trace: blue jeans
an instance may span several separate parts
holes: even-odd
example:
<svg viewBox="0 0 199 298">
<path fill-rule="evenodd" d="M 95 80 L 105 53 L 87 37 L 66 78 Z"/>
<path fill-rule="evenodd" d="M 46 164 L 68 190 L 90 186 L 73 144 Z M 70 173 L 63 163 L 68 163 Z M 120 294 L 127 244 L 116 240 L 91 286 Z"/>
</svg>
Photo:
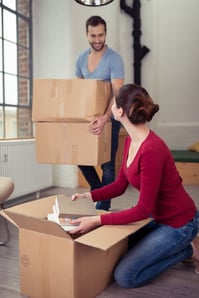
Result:
<svg viewBox="0 0 199 298">
<path fill-rule="evenodd" d="M 115 160 L 116 154 L 118 147 L 118 138 L 121 125 L 120 122 L 116 121 L 115 119 L 111 118 L 112 125 L 112 129 L 111 150 L 111 160 L 101 165 L 102 171 L 102 182 L 100 179 L 94 167 L 92 166 L 86 166 L 80 165 L 78 166 L 90 186 L 92 191 L 93 190 L 99 188 L 111 183 L 115 180 Z M 111 207 L 111 202 L 108 198 L 108 200 L 102 201 L 97 202 L 96 207 L 96 209 L 100 209 L 107 210 Z"/>
<path fill-rule="evenodd" d="M 125 256 L 120 260 L 115 269 L 114 274 L 115 279 L 119 286 L 126 288 L 131 288 L 138 287 L 145 284 L 152 279 L 170 267 L 192 256 L 193 252 L 191 242 L 197 234 L 199 227 L 197 221 L 199 217 L 199 212 L 197 212 L 193 220 L 189 222 L 185 225 L 179 228 L 173 228 L 169 226 L 152 222 L 147 225 L 134 234 L 132 236 L 129 242 L 129 250 Z"/>
</svg>

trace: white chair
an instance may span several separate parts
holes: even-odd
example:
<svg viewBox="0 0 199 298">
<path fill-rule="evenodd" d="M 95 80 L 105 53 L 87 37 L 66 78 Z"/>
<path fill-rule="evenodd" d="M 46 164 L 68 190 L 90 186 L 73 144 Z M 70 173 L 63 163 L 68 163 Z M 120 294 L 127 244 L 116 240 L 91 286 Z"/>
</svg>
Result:
<svg viewBox="0 0 199 298">
<path fill-rule="evenodd" d="M 14 184 L 12 179 L 8 177 L 6 177 L 0 176 L 0 209 L 3 209 L 3 204 L 9 197 L 12 193 L 14 189 Z M 7 220 L 3 217 L 1 218 L 3 219 L 2 224 L 3 222 L 5 227 L 6 233 L 6 239 L 2 241 L 0 241 L 0 246 L 5 245 L 9 242 L 10 238 L 10 234 L 8 226 L 8 224 Z"/>
</svg>

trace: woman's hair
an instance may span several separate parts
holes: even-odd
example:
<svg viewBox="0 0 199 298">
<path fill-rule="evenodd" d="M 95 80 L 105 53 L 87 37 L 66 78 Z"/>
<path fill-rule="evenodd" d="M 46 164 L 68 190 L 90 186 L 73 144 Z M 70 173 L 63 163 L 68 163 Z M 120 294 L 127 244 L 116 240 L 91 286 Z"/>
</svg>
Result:
<svg viewBox="0 0 199 298">
<path fill-rule="evenodd" d="M 153 103 L 152 99 L 144 88 L 138 85 L 134 84 L 125 84 L 119 89 L 118 93 L 115 97 L 115 101 L 117 108 L 121 107 L 126 114 L 131 123 L 135 124 L 139 124 L 143 123 L 148 122 L 152 119 L 154 115 L 159 109 L 159 105 Z"/>
<path fill-rule="evenodd" d="M 101 24 L 104 25 L 105 33 L 107 30 L 107 26 L 105 20 L 99 16 L 95 15 L 97 16 L 91 16 L 86 22 L 86 31 L 88 34 L 88 27 L 91 26 L 95 27 Z"/>
</svg>

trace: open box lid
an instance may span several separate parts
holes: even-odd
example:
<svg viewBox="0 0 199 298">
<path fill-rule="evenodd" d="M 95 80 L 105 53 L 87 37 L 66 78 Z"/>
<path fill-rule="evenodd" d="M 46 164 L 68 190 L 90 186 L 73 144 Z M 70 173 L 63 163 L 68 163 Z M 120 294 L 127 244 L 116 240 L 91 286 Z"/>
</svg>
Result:
<svg viewBox="0 0 199 298">
<path fill-rule="evenodd" d="M 50 235 L 54 235 L 52 236 L 67 238 L 72 240 L 71 236 L 67 233 L 57 224 L 55 222 L 49 221 L 46 219 L 38 218 L 14 212 L 6 210 L 0 211 L 2 215 L 19 228 L 20 228 L 41 233 L 44 233 Z"/>
<path fill-rule="evenodd" d="M 39 218 L 46 218 L 48 213 L 52 213 L 52 209 L 53 205 L 55 202 L 56 196 L 51 196 L 43 198 L 42 198 L 30 201 L 20 204 L 4 209 L 4 211 L 10 211 L 16 213 Z M 63 195 L 58 195 L 61 196 L 65 196 Z"/>
<path fill-rule="evenodd" d="M 62 229 L 57 223 L 46 220 L 48 213 L 52 213 L 52 207 L 55 201 L 56 195 L 47 197 L 11 207 L 0 211 L 1 214 L 5 217 L 11 222 L 20 228 L 26 229 L 38 232 L 65 238 L 78 243 L 92 247 L 98 248 L 102 250 L 106 250 L 136 231 L 148 223 L 150 219 L 139 221 L 131 224 L 125 225 L 112 225 L 102 226 L 86 234 L 79 237 L 74 240 L 72 236 Z"/>
<path fill-rule="evenodd" d="M 20 228 L 21 228 L 58 237 L 62 237 L 80 244 L 100 249 L 105 251 L 117 243 L 136 231 L 141 228 L 148 223 L 151 219 L 142 220 L 131 224 L 125 225 L 110 225 L 102 226 L 86 234 L 79 237 L 74 240 L 71 235 L 62 229 L 59 225 L 54 222 L 49 221 L 41 218 L 29 216 L 11 211 L 5 210 L 1 210 L 1 214 L 5 217 L 10 221 Z"/>
<path fill-rule="evenodd" d="M 29 216 L 22 214 L 13 212 L 13 211 L 4 210 L 0 213 L 9 220 L 20 228 L 23 228 L 29 230 L 47 234 L 53 236 L 66 238 L 81 244 L 100 249 L 105 251 L 106 250 L 136 231 L 148 223 L 150 219 L 140 221 L 127 225 L 112 225 L 102 226 L 88 233 L 73 240 L 73 238 L 57 224 L 48 220 L 36 217 Z"/>
<path fill-rule="evenodd" d="M 68 238 L 71 239 L 71 236 L 64 231 L 59 225 L 46 219 L 48 214 L 52 212 L 52 207 L 55 202 L 56 195 L 40 199 L 31 201 L 11 207 L 4 209 L 0 211 L 2 215 L 9 221 L 18 227 L 51 235 Z"/>
<path fill-rule="evenodd" d="M 75 242 L 79 243 L 93 247 L 98 248 L 105 251 L 111 247 L 131 234 L 135 232 L 151 221 L 151 219 L 146 219 L 144 220 L 138 221 L 131 224 L 125 225 L 110 225 L 102 226 L 80 237 L 76 239 L 75 238 Z"/>
</svg>

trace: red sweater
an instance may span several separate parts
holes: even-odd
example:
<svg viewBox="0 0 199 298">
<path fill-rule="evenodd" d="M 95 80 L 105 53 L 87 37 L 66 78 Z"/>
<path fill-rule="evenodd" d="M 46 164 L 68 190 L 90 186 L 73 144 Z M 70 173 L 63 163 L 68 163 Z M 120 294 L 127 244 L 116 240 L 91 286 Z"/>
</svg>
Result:
<svg viewBox="0 0 199 298">
<path fill-rule="evenodd" d="M 183 226 L 185 224 L 193 218 L 196 211 L 195 205 L 192 199 L 185 190 L 182 184 L 182 180 L 175 166 L 175 163 L 171 153 L 167 146 L 160 137 L 159 137 L 151 130 L 149 134 L 141 145 L 134 159 L 127 169 L 127 162 L 128 152 L 131 141 L 129 135 L 126 139 L 124 147 L 123 160 L 118 176 L 114 182 L 102 188 L 91 191 L 93 201 L 99 201 L 117 197 L 123 194 L 127 188 L 129 184 L 139 190 L 139 196 L 137 205 L 131 208 L 112 213 L 105 214 L 101 215 L 101 220 L 103 225 L 122 224 L 126 224 L 145 219 L 151 216 L 155 221 L 161 223 L 169 225 L 175 228 Z"/>
</svg>

